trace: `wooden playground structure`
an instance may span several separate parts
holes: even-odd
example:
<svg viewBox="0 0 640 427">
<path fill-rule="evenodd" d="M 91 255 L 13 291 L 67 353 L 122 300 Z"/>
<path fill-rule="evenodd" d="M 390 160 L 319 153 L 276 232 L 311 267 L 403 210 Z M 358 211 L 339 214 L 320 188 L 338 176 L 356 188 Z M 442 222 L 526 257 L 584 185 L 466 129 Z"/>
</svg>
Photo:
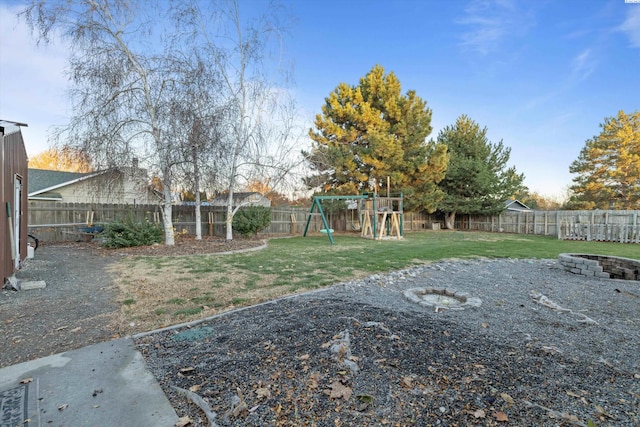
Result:
<svg viewBox="0 0 640 427">
<path fill-rule="evenodd" d="M 333 232 L 328 223 L 322 205 L 322 200 L 336 200 L 357 201 L 358 216 L 360 221 L 360 230 L 361 237 L 377 240 L 390 239 L 398 240 L 403 238 L 403 194 L 382 197 L 374 193 L 366 193 L 361 195 L 347 196 L 315 196 L 310 210 L 308 216 L 303 236 L 306 237 L 310 223 L 314 215 L 320 216 L 324 227 L 321 232 L 326 233 L 331 243 L 334 243 L 333 236 Z"/>
</svg>

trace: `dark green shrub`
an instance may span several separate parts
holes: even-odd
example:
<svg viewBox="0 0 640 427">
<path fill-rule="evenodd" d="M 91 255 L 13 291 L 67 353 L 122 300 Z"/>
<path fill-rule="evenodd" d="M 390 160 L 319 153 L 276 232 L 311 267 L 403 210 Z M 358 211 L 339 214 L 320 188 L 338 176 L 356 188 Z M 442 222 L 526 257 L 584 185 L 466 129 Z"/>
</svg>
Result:
<svg viewBox="0 0 640 427">
<path fill-rule="evenodd" d="M 242 208 L 237 211 L 233 218 L 233 222 L 232 226 L 234 231 L 245 237 L 248 236 L 255 235 L 270 225 L 271 219 L 271 209 L 263 206 L 248 206 L 250 207 Z"/>
<path fill-rule="evenodd" d="M 132 220 L 117 221 L 107 224 L 101 236 L 103 241 L 103 246 L 110 248 L 118 248 L 148 245 L 163 242 L 163 230 L 159 225 L 151 223 L 147 221 L 143 222 L 135 222 Z"/>
</svg>

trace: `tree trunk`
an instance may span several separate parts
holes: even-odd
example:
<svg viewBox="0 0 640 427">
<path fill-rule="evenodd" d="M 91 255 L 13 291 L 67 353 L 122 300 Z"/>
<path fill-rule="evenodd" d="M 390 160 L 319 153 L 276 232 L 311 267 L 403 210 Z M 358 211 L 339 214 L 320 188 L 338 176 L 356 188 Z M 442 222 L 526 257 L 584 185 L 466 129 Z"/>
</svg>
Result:
<svg viewBox="0 0 640 427">
<path fill-rule="evenodd" d="M 448 213 L 445 213 L 445 225 L 447 229 L 451 230 L 455 229 L 455 220 L 456 212 L 452 212 Z"/>
<path fill-rule="evenodd" d="M 197 191 L 195 197 L 196 197 L 195 204 L 195 240 L 202 240 L 202 234 L 201 207 L 201 203 L 199 191 Z"/>
<path fill-rule="evenodd" d="M 202 240 L 201 206 L 200 189 L 200 174 L 198 162 L 197 153 L 194 148 L 193 154 L 194 170 L 195 210 L 195 240 Z"/>
<path fill-rule="evenodd" d="M 165 245 L 175 245 L 174 234 L 174 230 L 172 220 L 172 209 L 171 190 L 169 186 L 165 184 L 163 189 L 164 199 L 164 203 L 162 211 L 163 213 L 163 220 L 165 236 Z"/>
<path fill-rule="evenodd" d="M 227 211 L 226 226 L 226 240 L 233 240 L 233 231 L 232 227 L 233 219 L 233 192 L 230 187 L 228 195 Z"/>
</svg>

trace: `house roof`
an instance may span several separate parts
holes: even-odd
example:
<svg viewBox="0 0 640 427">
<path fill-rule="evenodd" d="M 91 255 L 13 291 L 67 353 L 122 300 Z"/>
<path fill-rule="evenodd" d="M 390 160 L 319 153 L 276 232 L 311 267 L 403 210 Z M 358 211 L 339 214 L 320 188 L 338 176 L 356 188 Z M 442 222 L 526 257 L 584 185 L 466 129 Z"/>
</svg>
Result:
<svg viewBox="0 0 640 427">
<path fill-rule="evenodd" d="M 56 171 L 39 169 L 34 169 L 28 168 L 28 191 L 29 195 L 36 193 L 40 193 L 52 187 L 58 187 L 69 184 L 69 183 L 92 173 L 80 173 Z"/>
<path fill-rule="evenodd" d="M 515 211 L 520 211 L 522 212 L 527 211 L 531 211 L 532 209 L 516 199 L 511 199 L 506 201 L 505 202 L 505 206 L 506 210 Z"/>
<path fill-rule="evenodd" d="M 36 169 L 28 169 L 28 198 L 38 198 L 54 200 L 59 200 L 61 197 L 59 193 L 52 192 L 53 190 L 70 185 L 83 180 L 107 173 L 110 170 L 105 170 L 101 171 L 84 173 L 67 172 Z"/>
<path fill-rule="evenodd" d="M 16 122 L 7 120 L 0 119 L 0 126 L 1 130 L 4 135 L 7 135 L 20 131 L 20 127 L 25 127 L 29 126 L 25 123 Z"/>
</svg>

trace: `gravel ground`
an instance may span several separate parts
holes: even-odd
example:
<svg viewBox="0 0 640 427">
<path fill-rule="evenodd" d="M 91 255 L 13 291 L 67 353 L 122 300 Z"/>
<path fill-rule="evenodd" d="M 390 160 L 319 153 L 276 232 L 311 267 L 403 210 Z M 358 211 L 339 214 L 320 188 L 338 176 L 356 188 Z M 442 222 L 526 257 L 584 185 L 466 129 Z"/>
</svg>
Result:
<svg viewBox="0 0 640 427">
<path fill-rule="evenodd" d="M 114 283 L 104 269 L 117 258 L 107 252 L 94 250 L 95 245 L 70 243 L 39 247 L 34 259 L 27 260 L 24 268 L 16 274 L 17 279 L 25 281 L 45 280 L 47 288 L 21 291 L 3 290 L 0 296 L 0 319 L 2 331 L 1 338 L 0 367 L 7 366 L 109 340 L 116 332 L 112 325 L 118 307 L 115 303 L 116 292 Z"/>
<path fill-rule="evenodd" d="M 45 281 L 47 285 L 44 289 L 27 290 L 18 292 L 4 289 L 0 292 L 0 367 L 7 366 L 109 340 L 120 336 L 117 317 L 120 305 L 116 301 L 118 294 L 116 285 L 107 271 L 107 267 L 121 257 L 138 255 L 163 256 L 202 254 L 242 250 L 262 245 L 263 241 L 259 239 L 235 239 L 231 242 L 221 238 L 206 237 L 201 242 L 187 236 L 177 236 L 175 246 L 156 245 L 112 250 L 102 248 L 95 242 L 78 242 L 44 243 L 39 246 L 33 259 L 26 260 L 25 265 L 15 276 L 22 281 Z"/>
<path fill-rule="evenodd" d="M 388 274 L 380 274 L 301 296 L 291 297 L 225 314 L 199 324 L 138 337 L 137 345 L 180 416 L 189 418 L 194 426 L 209 425 L 204 413 L 194 403 L 200 396 L 216 426 L 271 426 L 282 425 L 351 426 L 406 425 L 433 426 L 497 425 L 542 426 L 586 425 L 591 419 L 599 426 L 640 426 L 640 286 L 638 282 L 589 278 L 561 271 L 554 260 L 479 260 L 475 261 L 445 261 Z M 459 291 L 482 300 L 481 306 L 462 310 L 437 310 L 410 302 L 402 292 L 418 286 Z"/>
</svg>

